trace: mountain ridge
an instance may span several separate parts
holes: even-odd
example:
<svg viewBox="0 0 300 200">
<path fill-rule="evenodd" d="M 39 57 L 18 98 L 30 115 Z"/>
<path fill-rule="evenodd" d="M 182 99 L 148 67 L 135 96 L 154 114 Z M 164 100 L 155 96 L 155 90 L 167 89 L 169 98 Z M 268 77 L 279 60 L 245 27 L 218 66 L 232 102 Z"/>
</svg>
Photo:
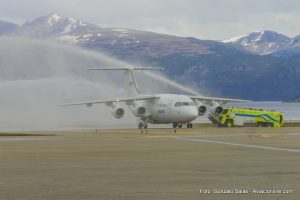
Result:
<svg viewBox="0 0 300 200">
<path fill-rule="evenodd" d="M 130 29 L 110 28 L 104 28 L 78 20 L 72 18 L 64 17 L 55 14 L 51 14 L 46 16 L 38 18 L 30 22 L 24 24 L 16 31 L 12 35 L 23 36 L 44 39 L 50 39 L 82 47 L 88 49 L 104 52 L 117 58 L 135 64 L 139 64 L 164 67 L 169 78 L 184 83 L 188 83 L 200 88 L 203 94 L 227 97 L 239 98 L 257 100 L 283 100 L 287 98 L 295 96 L 298 90 L 297 85 L 300 85 L 300 55 L 292 58 L 269 55 L 259 55 L 243 48 L 235 45 L 218 41 L 208 40 L 203 40 L 191 37 L 182 37 L 137 30 Z M 260 33 L 261 39 L 270 40 L 275 38 L 266 38 Z"/>
<path fill-rule="evenodd" d="M 282 34 L 272 31 L 265 30 L 263 31 L 258 31 L 250 33 L 249 34 L 225 40 L 222 41 L 225 43 L 229 43 L 234 45 L 245 49 L 252 53 L 260 55 L 264 55 L 272 53 L 282 49 L 288 46 L 292 39 Z"/>
<path fill-rule="evenodd" d="M 19 25 L 9 22 L 1 20 L 0 21 L 0 35 L 9 34 L 15 31 L 19 28 Z"/>
</svg>

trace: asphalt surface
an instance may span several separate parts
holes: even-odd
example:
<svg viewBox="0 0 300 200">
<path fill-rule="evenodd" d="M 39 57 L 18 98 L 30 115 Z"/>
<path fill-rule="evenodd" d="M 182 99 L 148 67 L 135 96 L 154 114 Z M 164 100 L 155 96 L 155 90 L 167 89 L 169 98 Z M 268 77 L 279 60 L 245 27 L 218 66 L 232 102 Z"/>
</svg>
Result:
<svg viewBox="0 0 300 200">
<path fill-rule="evenodd" d="M 23 133 L 19 135 L 0 134 L 0 199 L 22 199 L 26 200 L 57 199 L 70 199 L 74 200 L 93 199 L 126 199 L 130 200 L 139 199 L 260 199 L 300 199 L 300 128 L 197 128 L 193 129 L 178 129 L 175 134 L 174 129 L 150 129 L 147 134 L 134 130 L 110 130 L 95 132 L 53 132 Z"/>
</svg>

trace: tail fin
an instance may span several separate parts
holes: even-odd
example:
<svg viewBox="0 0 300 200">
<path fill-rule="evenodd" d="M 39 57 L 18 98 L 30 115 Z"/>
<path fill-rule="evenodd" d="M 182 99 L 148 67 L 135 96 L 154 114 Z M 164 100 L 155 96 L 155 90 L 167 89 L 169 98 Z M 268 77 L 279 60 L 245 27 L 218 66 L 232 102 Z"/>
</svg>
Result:
<svg viewBox="0 0 300 200">
<path fill-rule="evenodd" d="M 141 94 L 141 92 L 136 80 L 135 76 L 134 71 L 139 70 L 158 70 L 162 71 L 164 69 L 162 68 L 144 67 L 129 67 L 125 68 L 90 68 L 86 70 L 121 70 L 125 71 L 125 88 L 128 96 L 131 97 L 137 96 Z"/>
</svg>

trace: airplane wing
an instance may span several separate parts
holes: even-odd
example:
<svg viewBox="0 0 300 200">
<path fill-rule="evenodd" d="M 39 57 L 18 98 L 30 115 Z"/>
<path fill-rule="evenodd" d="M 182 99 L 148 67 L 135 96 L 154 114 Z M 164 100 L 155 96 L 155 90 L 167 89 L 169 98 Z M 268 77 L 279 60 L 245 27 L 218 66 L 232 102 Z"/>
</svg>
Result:
<svg viewBox="0 0 300 200">
<path fill-rule="evenodd" d="M 60 106 L 64 106 L 81 105 L 86 105 L 90 107 L 91 106 L 94 104 L 104 104 L 109 105 L 115 102 L 115 103 L 119 102 L 123 102 L 129 105 L 134 101 L 147 100 L 153 100 L 158 98 L 160 97 L 155 96 L 145 95 L 143 96 L 135 97 L 121 98 L 117 99 L 99 100 L 92 101 L 86 102 L 81 102 L 65 104 L 60 105 Z"/>
<path fill-rule="evenodd" d="M 232 102 L 251 102 L 253 101 L 245 100 L 236 99 L 224 98 L 209 97 L 201 96 L 191 96 L 189 97 L 193 100 L 206 101 L 211 102 L 213 101 L 225 103 Z"/>
</svg>

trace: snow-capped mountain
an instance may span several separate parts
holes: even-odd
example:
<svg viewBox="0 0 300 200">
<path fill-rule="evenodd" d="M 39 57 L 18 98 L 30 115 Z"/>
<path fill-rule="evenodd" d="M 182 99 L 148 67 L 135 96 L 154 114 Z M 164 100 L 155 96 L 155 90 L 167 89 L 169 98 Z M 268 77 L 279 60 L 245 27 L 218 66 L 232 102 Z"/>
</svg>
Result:
<svg viewBox="0 0 300 200">
<path fill-rule="evenodd" d="M 84 30 L 88 25 L 89 28 L 96 27 L 91 24 L 86 23 L 72 18 L 67 17 L 63 17 L 56 14 L 51 14 L 46 16 L 40 17 L 36 19 L 31 22 L 27 22 L 23 25 L 21 27 L 18 34 L 34 37 L 57 37 L 61 35 L 65 35 L 73 32 L 76 31 Z"/>
<path fill-rule="evenodd" d="M 293 48 L 294 47 L 299 47 L 300 49 L 300 35 L 298 36 L 297 36 L 293 38 L 288 46 L 289 47 Z"/>
<path fill-rule="evenodd" d="M 231 38 L 226 40 L 224 40 L 221 42 L 232 44 L 235 46 L 242 48 L 246 50 L 255 54 L 263 55 L 272 53 L 286 47 L 291 41 L 291 38 L 288 37 L 282 34 L 277 33 L 272 31 L 259 31 L 257 32 L 253 32 L 247 35 L 243 35 L 238 37 Z"/>
<path fill-rule="evenodd" d="M 8 31 L 6 35 L 16 35 L 44 39 L 48 39 L 70 44 L 102 52 L 133 64 L 143 64 L 164 67 L 166 75 L 173 80 L 178 81 L 187 82 L 200 88 L 203 94 L 247 99 L 262 100 L 280 100 L 292 97 L 299 93 L 300 77 L 300 73 L 298 67 L 300 64 L 300 59 L 289 59 L 271 56 L 262 56 L 258 55 L 274 51 L 278 52 L 278 49 L 286 49 L 290 45 L 296 47 L 299 41 L 297 37 L 292 40 L 285 36 L 274 32 L 266 31 L 258 32 L 221 42 L 210 40 L 205 40 L 189 37 L 181 37 L 144 31 L 120 28 L 105 28 L 68 17 L 63 17 L 56 14 L 50 14 L 19 26 L 13 31 Z"/>
<path fill-rule="evenodd" d="M 285 47 L 277 51 L 272 53 L 272 55 L 280 57 L 288 57 L 296 55 L 300 55 L 300 35 L 298 36 L 297 36 L 291 39 L 290 43 Z"/>
<path fill-rule="evenodd" d="M 120 28 L 105 28 L 75 19 L 69 17 L 65 17 L 51 13 L 52 14 L 40 17 L 30 22 L 27 22 L 21 26 L 11 24 L 5 25 L 14 27 L 4 29 L 6 34 L 11 33 L 14 35 L 26 36 L 36 38 L 46 38 L 77 45 L 88 48 L 105 51 L 109 48 L 109 53 L 122 52 L 127 52 L 123 56 L 132 55 L 132 51 L 140 53 L 137 56 L 148 54 L 158 57 L 175 53 L 188 54 L 218 54 L 218 50 L 223 49 L 234 49 L 237 51 L 249 52 L 260 55 L 270 54 L 281 50 L 291 45 L 296 45 L 297 39 L 293 40 L 288 37 L 278 33 L 270 31 L 264 31 L 256 32 L 225 40 L 221 42 L 204 40 L 193 38 L 180 37 L 143 31 Z M 1 33 L 1 22 L 0 24 L 0 35 Z"/>
<path fill-rule="evenodd" d="M 114 36 L 123 37 L 128 36 L 124 33 L 128 31 L 127 29 L 112 29 L 102 28 L 98 26 L 79 20 L 68 17 L 64 17 L 57 14 L 50 13 L 49 15 L 40 17 L 30 22 L 26 22 L 25 24 L 21 26 L 21 30 L 19 32 L 20 35 L 25 35 L 30 37 L 34 37 L 49 38 L 73 44 L 80 44 L 84 43 L 88 41 L 94 41 L 99 37 L 106 36 Z M 112 34 L 113 31 L 119 34 Z"/>
<path fill-rule="evenodd" d="M 199 40 L 195 38 L 188 38 L 143 31 L 119 28 L 105 28 L 68 17 L 63 17 L 56 14 L 51 14 L 46 16 L 40 17 L 30 22 L 26 22 L 24 25 L 20 26 L 19 30 L 13 34 L 37 38 L 47 38 L 54 39 L 58 41 L 98 50 L 102 50 L 104 51 L 108 49 L 112 52 L 125 52 L 130 55 L 132 50 L 137 51 L 135 50 L 139 49 L 140 54 L 148 53 L 157 56 L 168 55 L 174 53 L 174 52 L 188 54 L 207 54 L 211 53 L 211 49 L 217 46 L 227 46 L 220 42 Z"/>
</svg>

